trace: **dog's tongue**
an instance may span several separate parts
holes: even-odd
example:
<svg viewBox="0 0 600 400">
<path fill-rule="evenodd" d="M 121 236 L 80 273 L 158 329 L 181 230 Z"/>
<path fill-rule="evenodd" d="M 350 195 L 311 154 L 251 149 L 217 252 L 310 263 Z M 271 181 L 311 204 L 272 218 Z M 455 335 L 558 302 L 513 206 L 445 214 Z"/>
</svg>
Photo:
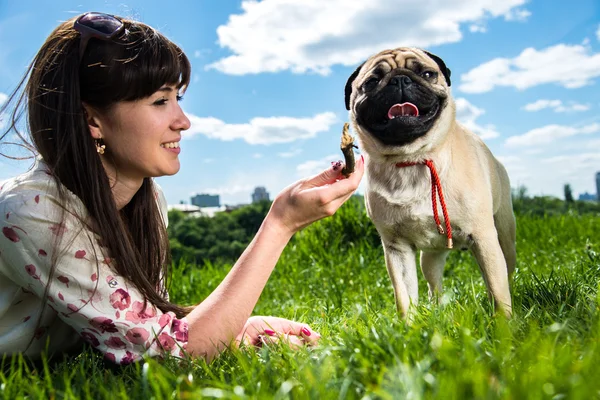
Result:
<svg viewBox="0 0 600 400">
<path fill-rule="evenodd" d="M 408 103 L 396 104 L 391 107 L 388 112 L 388 119 L 392 119 L 399 116 L 418 116 L 419 112 L 418 108 L 414 104 L 407 102 Z"/>
</svg>

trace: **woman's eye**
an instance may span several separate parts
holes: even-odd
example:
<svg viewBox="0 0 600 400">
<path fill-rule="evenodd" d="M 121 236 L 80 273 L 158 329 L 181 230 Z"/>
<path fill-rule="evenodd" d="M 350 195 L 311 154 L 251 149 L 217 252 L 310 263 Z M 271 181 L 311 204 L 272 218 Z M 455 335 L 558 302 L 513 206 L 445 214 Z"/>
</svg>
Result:
<svg viewBox="0 0 600 400">
<path fill-rule="evenodd" d="M 379 83 L 379 79 L 374 77 L 369 79 L 363 84 L 363 89 L 366 91 L 371 90 Z"/>
<path fill-rule="evenodd" d="M 152 104 L 157 105 L 162 105 L 166 104 L 167 100 L 166 98 L 162 98 L 157 100 Z"/>
</svg>

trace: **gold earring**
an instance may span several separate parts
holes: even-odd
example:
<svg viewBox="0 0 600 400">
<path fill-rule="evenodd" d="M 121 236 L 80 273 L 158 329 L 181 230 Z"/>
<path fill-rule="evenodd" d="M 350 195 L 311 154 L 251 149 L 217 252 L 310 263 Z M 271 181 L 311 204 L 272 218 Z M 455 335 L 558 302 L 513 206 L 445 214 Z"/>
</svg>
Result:
<svg viewBox="0 0 600 400">
<path fill-rule="evenodd" d="M 105 151 L 106 147 L 101 138 L 99 139 L 95 139 L 95 144 L 97 152 L 98 153 L 101 155 L 103 155 Z"/>
</svg>

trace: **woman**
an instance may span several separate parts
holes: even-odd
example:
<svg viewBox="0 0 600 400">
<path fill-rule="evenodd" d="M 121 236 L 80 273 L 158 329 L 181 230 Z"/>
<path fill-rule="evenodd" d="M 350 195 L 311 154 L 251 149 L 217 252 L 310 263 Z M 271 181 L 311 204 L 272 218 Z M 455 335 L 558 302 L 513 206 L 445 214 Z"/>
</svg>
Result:
<svg viewBox="0 0 600 400">
<path fill-rule="evenodd" d="M 146 24 L 99 13 L 88 13 L 59 25 L 50 35 L 31 64 L 23 96 L 12 95 L 9 104 L 17 101 L 10 130 L 16 130 L 15 117 L 26 100 L 30 136 L 38 156 L 35 169 L 0 184 L 0 353 L 5 354 L 21 353 L 36 358 L 47 345 L 50 354 L 79 351 L 82 340 L 92 345 L 114 363 L 127 364 L 144 356 L 189 355 L 211 359 L 233 342 L 259 343 L 262 336 L 284 336 L 293 344 L 315 344 L 320 336 L 305 324 L 272 317 L 249 317 L 284 247 L 294 233 L 318 219 L 331 215 L 355 192 L 363 173 L 363 162 L 359 159 L 356 172 L 348 179 L 342 179 L 340 162 L 317 176 L 294 183 L 279 193 L 253 241 L 215 291 L 195 307 L 182 307 L 170 302 L 166 291 L 170 256 L 166 231 L 167 215 L 164 195 L 151 178 L 175 174 L 179 169 L 179 140 L 190 123 L 177 102 L 190 80 L 190 63 L 181 49 Z"/>
</svg>

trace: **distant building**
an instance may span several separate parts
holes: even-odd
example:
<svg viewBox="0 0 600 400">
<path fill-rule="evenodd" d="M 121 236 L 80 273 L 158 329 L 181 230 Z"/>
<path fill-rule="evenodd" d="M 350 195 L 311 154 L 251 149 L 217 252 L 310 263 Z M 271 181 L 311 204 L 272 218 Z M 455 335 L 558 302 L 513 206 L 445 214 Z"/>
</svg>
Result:
<svg viewBox="0 0 600 400">
<path fill-rule="evenodd" d="M 193 205 L 184 204 L 180 203 L 180 204 L 173 205 L 169 205 L 168 207 L 168 211 L 175 210 L 181 211 L 187 215 L 192 216 L 199 216 L 201 215 L 201 211 L 200 207 Z"/>
<path fill-rule="evenodd" d="M 220 195 L 200 194 L 191 197 L 191 204 L 200 207 L 220 207 Z"/>
<path fill-rule="evenodd" d="M 597 200 L 597 196 L 592 193 L 592 194 L 586 192 L 584 193 L 579 195 L 579 196 L 578 200 L 583 201 L 595 201 Z"/>
<path fill-rule="evenodd" d="M 254 203 L 265 200 L 269 202 L 269 193 L 267 192 L 265 187 L 256 187 L 253 194 L 252 195 L 252 203 Z"/>
</svg>

